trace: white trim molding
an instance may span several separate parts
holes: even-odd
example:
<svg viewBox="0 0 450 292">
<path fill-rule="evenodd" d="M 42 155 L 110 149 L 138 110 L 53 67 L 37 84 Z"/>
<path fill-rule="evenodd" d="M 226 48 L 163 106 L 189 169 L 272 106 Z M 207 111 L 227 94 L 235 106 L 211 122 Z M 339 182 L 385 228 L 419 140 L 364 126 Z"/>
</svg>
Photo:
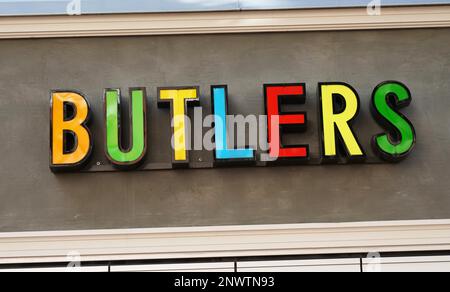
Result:
<svg viewBox="0 0 450 292">
<path fill-rule="evenodd" d="M 236 226 L 212 227 L 172 228 L 113 230 L 35 232 L 11 233 L 0 233 L 0 264 L 27 263 L 68 262 L 67 255 L 80 254 L 82 261 L 145 260 L 158 259 L 179 259 L 256 256 L 313 255 L 351 253 L 431 251 L 450 251 L 450 220 L 428 220 L 426 221 L 399 221 L 377 222 L 319 224 Z"/>
<path fill-rule="evenodd" d="M 36 16 L 0 17 L 0 39 L 21 38 L 83 37 L 100 36 L 127 36 L 150 35 L 195 34 L 222 33 L 277 32 L 378 29 L 429 28 L 450 27 L 450 5 L 431 6 L 384 7 L 381 11 L 381 15 L 375 16 L 368 15 L 367 10 L 362 8 L 322 9 L 288 10 L 259 11 L 220 12 L 176 13 L 130 14 L 104 15 L 61 16 Z"/>
</svg>

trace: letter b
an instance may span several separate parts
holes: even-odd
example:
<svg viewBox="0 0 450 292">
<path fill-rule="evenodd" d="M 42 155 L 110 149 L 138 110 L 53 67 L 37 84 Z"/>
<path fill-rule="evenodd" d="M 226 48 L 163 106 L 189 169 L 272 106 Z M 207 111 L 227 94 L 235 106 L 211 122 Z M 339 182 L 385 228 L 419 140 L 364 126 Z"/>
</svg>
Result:
<svg viewBox="0 0 450 292">
<path fill-rule="evenodd" d="M 81 168 L 90 156 L 92 149 L 92 141 L 90 132 L 86 125 L 89 115 L 89 106 L 87 101 L 81 94 L 73 92 L 60 92 L 52 92 L 51 99 L 51 117 L 50 126 L 51 130 L 50 141 L 51 139 L 50 167 L 52 171 L 66 171 Z"/>
</svg>

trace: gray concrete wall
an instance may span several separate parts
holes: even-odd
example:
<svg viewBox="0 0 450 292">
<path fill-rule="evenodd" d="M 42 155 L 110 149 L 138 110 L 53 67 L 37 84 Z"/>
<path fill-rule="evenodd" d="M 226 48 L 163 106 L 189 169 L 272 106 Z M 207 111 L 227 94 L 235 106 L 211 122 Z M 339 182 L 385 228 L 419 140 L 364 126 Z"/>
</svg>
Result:
<svg viewBox="0 0 450 292">
<path fill-rule="evenodd" d="M 3 156 L 0 165 L 0 231 L 48 230 L 254 224 L 296 223 L 450 218 L 450 182 L 448 178 L 450 134 L 449 125 L 450 29 L 425 30 L 289 33 L 261 34 L 64 39 L 0 40 L 0 152 Z M 149 96 L 149 120 L 150 144 L 148 160 L 154 163 L 170 162 L 170 122 L 167 111 L 156 108 L 156 86 L 200 85 L 205 114 L 209 113 L 210 84 L 228 84 L 230 92 L 230 112 L 237 114 L 262 114 L 264 110 L 262 87 L 263 83 L 306 82 L 308 87 L 307 109 L 310 118 L 308 133 L 299 137 L 302 143 L 310 143 L 313 157 L 318 155 L 317 83 L 323 81 L 344 81 L 356 88 L 362 100 L 362 109 L 355 128 L 366 151 L 372 156 L 369 144 L 370 137 L 381 131 L 369 113 L 369 100 L 373 89 L 379 82 L 392 79 L 404 82 L 411 89 L 414 99 L 412 105 L 404 111 L 416 127 L 418 142 L 412 157 L 400 164 L 379 164 L 332 166 L 294 166 L 290 167 L 99 173 L 52 174 L 49 169 L 49 90 L 54 89 L 77 89 L 86 94 L 96 115 L 91 126 L 95 137 L 94 161 L 106 162 L 103 154 L 102 97 L 103 88 L 120 87 L 126 92 L 128 87 L 146 86 Z M 211 152 L 193 153 L 192 159 L 212 160 Z"/>
</svg>

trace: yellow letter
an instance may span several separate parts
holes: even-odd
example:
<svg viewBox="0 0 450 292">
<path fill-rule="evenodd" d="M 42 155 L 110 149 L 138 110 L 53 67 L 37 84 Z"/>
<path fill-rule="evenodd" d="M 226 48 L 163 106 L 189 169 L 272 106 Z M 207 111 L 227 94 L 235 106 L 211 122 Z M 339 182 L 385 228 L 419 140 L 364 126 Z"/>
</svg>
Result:
<svg viewBox="0 0 450 292">
<path fill-rule="evenodd" d="M 51 163 L 50 168 L 54 171 L 63 170 L 67 170 L 80 167 L 88 158 L 92 149 L 90 132 L 85 125 L 89 115 L 89 107 L 85 98 L 79 94 L 74 92 L 52 92 L 51 101 Z M 73 139 L 73 145 L 68 145 L 67 140 L 68 135 L 72 135 Z M 73 111 L 73 116 L 68 116 L 70 106 Z"/>
<path fill-rule="evenodd" d="M 170 105 L 171 109 L 173 136 L 173 156 L 172 163 L 176 165 L 189 164 L 189 159 L 187 149 L 186 133 L 187 135 L 186 121 L 187 105 L 196 105 L 199 101 L 199 87 L 189 87 L 187 88 L 159 88 L 158 91 L 159 95 L 158 102 L 159 107 L 166 107 Z"/>
<path fill-rule="evenodd" d="M 360 159 L 366 156 L 351 128 L 351 122 L 355 119 L 359 112 L 359 98 L 355 90 L 348 85 L 340 83 L 321 83 L 319 85 L 322 113 L 323 138 L 322 145 L 323 157 L 328 160 L 337 160 L 337 155 L 338 141 L 336 135 L 339 135 L 341 143 L 350 159 Z M 340 103 L 335 97 L 341 97 L 341 108 L 339 108 Z"/>
</svg>

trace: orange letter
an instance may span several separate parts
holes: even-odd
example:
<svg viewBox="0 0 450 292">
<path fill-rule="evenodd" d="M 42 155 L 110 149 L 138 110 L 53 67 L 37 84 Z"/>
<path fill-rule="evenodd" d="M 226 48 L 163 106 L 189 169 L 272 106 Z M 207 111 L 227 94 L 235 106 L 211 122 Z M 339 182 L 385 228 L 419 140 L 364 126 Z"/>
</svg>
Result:
<svg viewBox="0 0 450 292">
<path fill-rule="evenodd" d="M 86 125 L 89 115 L 89 106 L 87 101 L 81 94 L 73 92 L 66 92 L 58 91 L 51 94 L 51 121 L 50 125 L 51 133 L 51 156 L 50 167 L 52 171 L 60 171 L 71 170 L 82 167 L 89 157 L 92 149 L 91 138 L 89 130 Z"/>
</svg>

